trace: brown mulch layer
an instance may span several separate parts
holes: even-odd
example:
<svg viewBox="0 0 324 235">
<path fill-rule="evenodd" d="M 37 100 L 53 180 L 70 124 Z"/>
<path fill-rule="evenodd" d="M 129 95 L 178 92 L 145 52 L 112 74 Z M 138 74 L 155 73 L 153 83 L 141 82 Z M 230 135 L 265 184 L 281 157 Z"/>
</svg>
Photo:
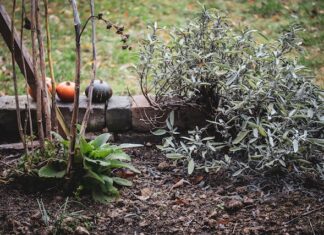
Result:
<svg viewBox="0 0 324 235">
<path fill-rule="evenodd" d="M 80 200 L 71 197 L 67 200 L 63 193 L 57 188 L 45 189 L 41 192 L 28 193 L 15 185 L 0 183 L 0 234 L 126 234 L 324 234 L 324 190 L 319 188 L 312 188 L 279 177 L 267 178 L 231 179 L 220 173 L 212 175 L 198 174 L 188 177 L 180 167 L 175 167 L 173 162 L 167 160 L 154 148 L 145 147 L 128 151 L 133 158 L 133 163 L 143 174 L 135 176 L 128 175 L 134 184 L 133 188 L 121 188 L 121 198 L 116 202 L 106 205 L 95 203 L 88 196 L 82 196 Z M 15 156 L 1 156 L 0 161 L 0 176 L 5 173 L 8 164 L 2 159 L 14 159 Z M 40 211 L 39 206 L 43 204 L 49 219 L 48 224 Z"/>
</svg>

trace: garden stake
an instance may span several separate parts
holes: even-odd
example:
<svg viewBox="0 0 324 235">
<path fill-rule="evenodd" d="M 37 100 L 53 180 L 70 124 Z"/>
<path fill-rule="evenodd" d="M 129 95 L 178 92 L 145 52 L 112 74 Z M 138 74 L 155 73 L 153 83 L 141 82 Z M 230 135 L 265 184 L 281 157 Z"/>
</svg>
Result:
<svg viewBox="0 0 324 235">
<path fill-rule="evenodd" d="M 26 109 L 28 113 L 28 117 L 30 132 L 30 136 L 34 135 L 33 134 L 33 127 L 31 114 L 30 107 L 30 102 L 28 94 L 28 86 L 27 77 L 26 66 L 25 61 L 23 57 L 23 53 L 21 53 L 22 67 L 23 67 L 22 72 L 24 76 L 25 82 L 25 88 L 27 104 L 26 105 Z M 22 0 L 22 6 L 21 4 L 22 11 L 21 18 L 21 22 L 20 41 L 20 47 L 23 48 L 23 38 L 24 28 L 24 24 L 26 13 L 25 4 L 25 0 Z M 26 137 L 27 133 L 27 126 L 26 124 L 25 131 L 25 135 L 26 149 L 26 153 L 28 156 L 28 150 Z M 31 147 L 33 153 L 33 142 L 31 139 Z"/>
<path fill-rule="evenodd" d="M 73 9 L 74 22 L 75 32 L 76 54 L 76 65 L 75 72 L 76 70 L 75 79 L 75 89 L 74 100 L 72 116 L 70 132 L 70 136 L 69 157 L 67 167 L 67 175 L 69 178 L 73 164 L 75 153 L 75 149 L 77 130 L 77 124 L 79 108 L 79 101 L 80 85 L 80 81 L 81 59 L 80 37 L 81 27 L 81 23 L 77 7 L 76 2 L 75 0 L 70 0 L 71 5 Z"/>
<path fill-rule="evenodd" d="M 47 41 L 47 47 L 48 61 L 50 72 L 51 81 L 52 85 L 51 100 L 52 104 L 51 109 L 51 119 L 52 129 L 54 132 L 58 132 L 57 122 L 56 101 L 56 85 L 55 81 L 53 65 L 51 49 L 51 37 L 49 28 L 48 13 L 48 0 L 44 0 L 45 16 L 46 35 Z"/>
<path fill-rule="evenodd" d="M 48 91 L 46 83 L 46 73 L 45 68 L 46 70 L 45 59 L 45 55 L 43 41 L 43 37 L 40 18 L 41 17 L 39 13 L 39 1 L 37 0 L 35 1 L 36 5 L 36 27 L 38 42 L 39 49 L 40 67 L 41 74 L 42 88 L 42 99 L 43 109 L 45 121 L 45 137 L 49 139 L 51 139 L 51 132 L 50 134 L 51 128 L 51 122 L 50 109 L 48 95 Z"/>
<path fill-rule="evenodd" d="M 96 65 L 97 67 L 96 58 L 96 28 L 94 15 L 95 13 L 94 4 L 94 0 L 91 0 L 90 3 L 91 13 L 92 33 L 91 37 L 92 45 L 93 58 L 92 63 L 92 77 L 90 85 L 89 90 L 88 102 L 87 107 L 82 123 L 81 128 L 80 135 L 84 135 L 90 115 L 90 114 L 92 107 L 92 103 L 93 87 L 94 81 L 96 78 Z"/>
<path fill-rule="evenodd" d="M 35 0 L 31 0 L 31 27 L 32 47 L 33 68 L 37 91 L 36 95 L 37 99 L 36 98 L 37 106 L 37 118 L 38 134 L 40 147 L 41 151 L 44 151 L 45 149 L 44 137 L 44 133 L 42 121 L 42 95 L 41 97 L 42 88 L 40 80 L 38 78 L 37 61 L 36 42 L 35 25 L 36 5 Z"/>
<path fill-rule="evenodd" d="M 12 51 L 11 49 L 12 59 L 12 72 L 13 72 L 12 76 L 14 87 L 15 99 L 16 107 L 17 121 L 20 138 L 23 143 L 25 151 L 26 151 L 26 142 L 24 137 L 22 125 L 21 120 L 20 111 L 18 94 L 17 81 L 16 73 L 15 60 L 15 55 L 14 49 L 15 51 L 14 42 L 14 24 L 15 16 L 16 4 L 16 0 L 14 0 L 13 3 L 12 17 L 11 26 L 11 43 Z"/>
</svg>

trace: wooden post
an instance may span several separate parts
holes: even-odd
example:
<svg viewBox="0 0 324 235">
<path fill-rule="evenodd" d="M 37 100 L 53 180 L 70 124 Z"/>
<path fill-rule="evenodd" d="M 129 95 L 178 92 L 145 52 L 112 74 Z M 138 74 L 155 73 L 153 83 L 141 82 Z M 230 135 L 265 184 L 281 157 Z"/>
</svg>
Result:
<svg viewBox="0 0 324 235">
<path fill-rule="evenodd" d="M 14 30 L 14 52 L 15 60 L 23 74 L 24 74 L 24 70 L 22 58 L 24 58 L 26 69 L 26 74 L 27 82 L 30 87 L 35 89 L 36 87 L 36 83 L 34 73 L 32 67 L 32 62 L 31 57 L 28 51 L 23 44 L 22 49 L 21 46 L 20 39 L 15 29 Z M 10 51 L 12 51 L 11 42 L 11 20 L 3 5 L 0 4 L 0 32 Z"/>
</svg>

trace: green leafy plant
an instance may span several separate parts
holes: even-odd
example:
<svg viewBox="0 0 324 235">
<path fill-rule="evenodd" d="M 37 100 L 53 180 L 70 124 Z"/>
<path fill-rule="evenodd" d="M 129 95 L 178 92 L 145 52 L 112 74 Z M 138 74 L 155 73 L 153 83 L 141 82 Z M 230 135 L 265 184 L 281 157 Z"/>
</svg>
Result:
<svg viewBox="0 0 324 235">
<path fill-rule="evenodd" d="M 111 135 L 108 133 L 97 136 L 94 140 L 87 142 L 82 136 L 78 136 L 77 147 L 76 145 L 77 153 L 74 159 L 75 165 L 72 172 L 70 183 L 74 185 L 78 194 L 81 191 L 90 192 L 94 200 L 104 203 L 110 202 L 120 195 L 117 186 L 132 186 L 132 182 L 128 180 L 115 176 L 113 171 L 116 169 L 125 168 L 136 173 L 141 173 L 130 163 L 131 159 L 123 150 L 123 148 L 138 147 L 142 145 L 134 144 L 122 144 L 118 146 L 109 144 L 107 142 Z M 32 172 L 34 176 L 37 175 L 42 178 L 51 178 L 64 179 L 67 175 L 66 169 L 68 156 L 69 141 L 64 139 L 57 133 L 52 133 L 58 142 L 55 146 L 51 143 L 46 149 L 46 156 L 40 157 L 39 158 L 33 157 L 33 164 L 28 166 L 29 172 Z M 23 158 L 21 166 L 25 169 L 27 168 L 26 161 L 27 158 Z"/>
<path fill-rule="evenodd" d="M 277 41 L 270 42 L 256 30 L 239 31 L 231 26 L 217 11 L 203 9 L 199 16 L 184 27 L 176 29 L 170 33 L 169 42 L 164 42 L 159 35 L 160 29 L 155 25 L 152 33 L 142 47 L 142 58 L 139 68 L 140 82 L 144 94 L 153 105 L 166 112 L 196 105 L 200 106 L 207 116 L 206 123 L 182 137 L 169 131 L 175 129 L 169 127 L 170 117 L 167 121 L 167 129 L 154 131 L 158 134 L 171 134 L 165 138 L 162 150 L 169 156 L 177 156 L 181 154 L 188 163 L 188 174 L 195 168 L 216 169 L 227 167 L 231 161 L 230 169 L 237 176 L 248 169 L 257 172 L 263 172 L 276 170 L 299 173 L 306 172 L 318 175 L 323 163 L 324 131 L 324 118 L 323 91 L 311 82 L 312 78 L 305 67 L 298 64 L 297 52 L 302 51 L 301 42 L 297 36 L 300 29 L 296 24 L 284 31 Z"/>
</svg>

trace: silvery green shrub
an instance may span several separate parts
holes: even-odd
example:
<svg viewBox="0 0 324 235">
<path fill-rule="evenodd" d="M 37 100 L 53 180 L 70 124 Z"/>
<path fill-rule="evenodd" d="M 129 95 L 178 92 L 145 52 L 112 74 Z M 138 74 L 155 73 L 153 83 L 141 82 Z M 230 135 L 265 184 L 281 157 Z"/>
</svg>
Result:
<svg viewBox="0 0 324 235">
<path fill-rule="evenodd" d="M 182 28 L 178 28 L 169 33 L 163 29 L 159 29 L 155 23 L 152 32 L 143 43 L 138 71 L 142 92 L 148 98 L 151 104 L 166 111 L 193 104 L 202 106 L 208 116 L 206 127 L 189 131 L 188 135 L 180 135 L 171 124 L 173 116 L 167 120 L 167 130 L 155 130 L 156 134 L 170 134 L 160 147 L 169 157 L 188 161 L 188 174 L 196 168 L 202 168 L 206 170 L 228 168 L 233 170 L 237 176 L 244 170 L 263 171 L 271 169 L 282 169 L 288 172 L 312 172 L 323 176 L 324 168 L 324 117 L 324 91 L 313 83 L 309 71 L 297 62 L 302 42 L 298 39 L 297 34 L 300 28 L 292 26 L 275 41 L 270 41 L 255 30 L 238 30 L 233 27 L 216 11 L 203 9 L 199 16 Z"/>
</svg>

